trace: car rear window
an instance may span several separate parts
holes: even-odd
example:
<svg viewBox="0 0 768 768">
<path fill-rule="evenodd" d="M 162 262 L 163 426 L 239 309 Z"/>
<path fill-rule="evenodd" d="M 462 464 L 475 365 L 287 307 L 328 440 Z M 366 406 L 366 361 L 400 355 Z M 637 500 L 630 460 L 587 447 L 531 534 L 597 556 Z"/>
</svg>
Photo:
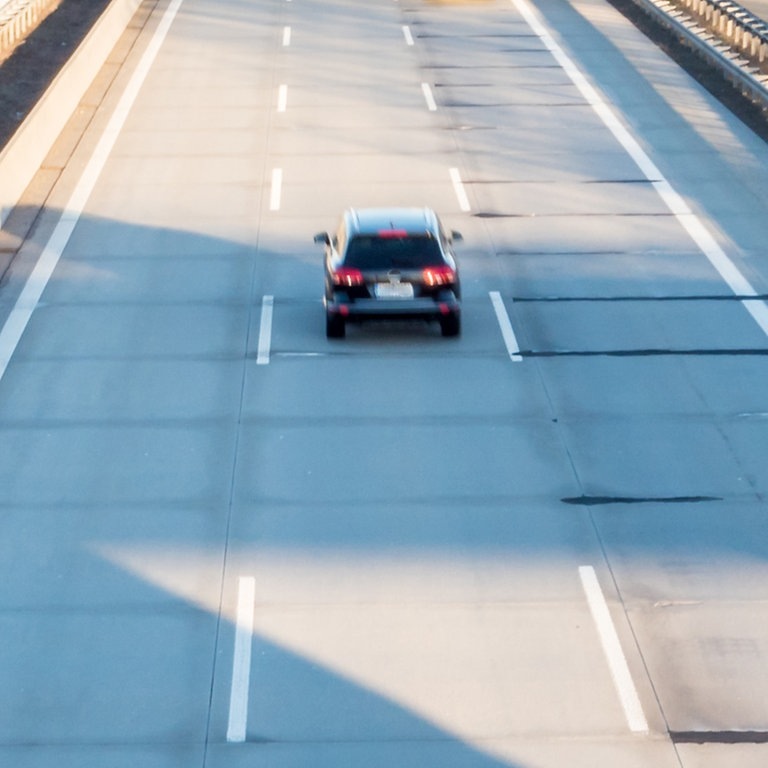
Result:
<svg viewBox="0 0 768 768">
<path fill-rule="evenodd" d="M 344 262 L 346 266 L 367 270 L 391 269 L 396 268 L 405 269 L 439 265 L 445 263 L 438 243 L 432 236 L 426 235 L 405 235 L 401 237 L 370 235 L 359 235 L 350 240 Z"/>
</svg>

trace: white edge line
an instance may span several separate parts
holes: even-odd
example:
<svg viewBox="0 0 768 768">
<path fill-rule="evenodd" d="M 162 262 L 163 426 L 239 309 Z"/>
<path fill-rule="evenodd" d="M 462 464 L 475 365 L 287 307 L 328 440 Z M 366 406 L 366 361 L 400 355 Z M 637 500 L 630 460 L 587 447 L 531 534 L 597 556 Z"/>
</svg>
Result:
<svg viewBox="0 0 768 768">
<path fill-rule="evenodd" d="M 421 86 L 425 99 L 429 111 L 437 111 L 437 106 L 431 88 L 429 84 L 424 81 Z"/>
<path fill-rule="evenodd" d="M 241 743 L 246 740 L 247 719 L 254 617 L 255 581 L 253 577 L 239 577 L 235 639 L 234 643 L 233 666 L 228 726 L 226 738 L 228 742 Z"/>
<path fill-rule="evenodd" d="M 132 107 L 183 0 L 174 0 L 167 8 L 150 42 L 118 102 L 116 107 L 54 229 L 0 332 L 0 380 L 4 376 L 8 366 L 35 309 L 65 249 Z"/>
<path fill-rule="evenodd" d="M 282 169 L 276 168 L 272 170 L 271 183 L 270 203 L 269 207 L 271 211 L 276 211 L 280 209 L 281 203 L 282 177 Z"/>
<path fill-rule="evenodd" d="M 270 360 L 271 340 L 273 308 L 273 296 L 269 295 L 264 295 L 262 302 L 262 306 L 260 322 L 260 329 L 258 342 L 257 365 L 264 365 L 269 364 Z"/>
<path fill-rule="evenodd" d="M 676 191 L 637 141 L 621 122 L 571 59 L 539 20 L 527 0 L 510 0 L 563 69 L 586 100 L 645 176 L 652 184 L 663 201 L 734 294 L 738 296 L 758 296 L 757 292 L 719 245 L 700 219 L 690 208 Z M 741 302 L 744 307 L 764 333 L 768 337 L 768 306 L 762 299 L 748 299 Z"/>
<path fill-rule="evenodd" d="M 460 209 L 464 212 L 470 211 L 471 207 L 458 169 L 454 167 L 449 169 L 449 173 L 458 201 Z"/>
<path fill-rule="evenodd" d="M 500 328 L 504 342 L 511 360 L 515 362 L 520 362 L 524 359 L 520 353 L 519 346 L 507 311 L 499 292 L 492 290 L 489 294 Z"/>
<path fill-rule="evenodd" d="M 606 602 L 593 567 L 589 566 L 579 566 L 579 575 L 612 677 L 630 730 L 634 733 L 648 733 L 649 728 L 614 625 Z"/>
<path fill-rule="evenodd" d="M 402 29 L 406 44 L 409 46 L 413 46 L 414 42 L 410 28 L 408 25 L 402 25 Z"/>
</svg>

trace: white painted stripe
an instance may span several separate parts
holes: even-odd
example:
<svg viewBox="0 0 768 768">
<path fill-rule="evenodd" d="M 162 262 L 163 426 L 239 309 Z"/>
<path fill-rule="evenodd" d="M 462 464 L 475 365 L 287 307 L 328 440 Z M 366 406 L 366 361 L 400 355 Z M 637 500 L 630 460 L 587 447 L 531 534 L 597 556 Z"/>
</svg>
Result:
<svg viewBox="0 0 768 768">
<path fill-rule="evenodd" d="M 287 98 L 288 88 L 286 84 L 281 84 L 278 89 L 277 108 L 278 113 L 282 113 L 286 111 L 287 103 Z"/>
<path fill-rule="evenodd" d="M 0 333 L 0 380 L 4 376 L 10 361 L 71 236 L 153 63 L 183 0 L 173 0 L 166 10 L 149 44 L 131 77 L 70 198 L 65 207 L 32 272 L 26 282 Z"/>
<path fill-rule="evenodd" d="M 603 650 L 630 730 L 635 733 L 647 733 L 649 728 L 614 625 L 607 604 L 592 566 L 581 566 L 578 571 L 591 613 L 596 626 Z"/>
<path fill-rule="evenodd" d="M 282 41 L 282 47 L 289 47 L 291 42 L 291 26 L 285 26 L 283 30 Z"/>
<path fill-rule="evenodd" d="M 429 111 L 437 111 L 437 106 L 432 91 L 429 84 L 424 81 L 421 86 Z"/>
<path fill-rule="evenodd" d="M 254 577 L 240 577 L 239 581 L 233 663 L 228 726 L 226 738 L 228 742 L 241 743 L 246 739 L 247 720 L 254 618 L 255 582 Z"/>
<path fill-rule="evenodd" d="M 460 209 L 465 212 L 470 211 L 470 204 L 462 181 L 458 169 L 454 167 L 449 169 L 449 173 L 458 201 Z"/>
<path fill-rule="evenodd" d="M 414 46 L 414 40 L 409 26 L 403 24 L 402 29 L 406 44 L 409 46 Z"/>
<path fill-rule="evenodd" d="M 511 360 L 515 362 L 519 362 L 523 360 L 517 340 L 507 311 L 499 292 L 493 291 L 489 294 L 500 328 L 504 342 Z"/>
<path fill-rule="evenodd" d="M 269 295 L 264 295 L 262 302 L 262 306 L 257 355 L 257 364 L 262 365 L 270 364 L 270 357 L 273 307 L 273 296 Z"/>
<path fill-rule="evenodd" d="M 272 172 L 271 182 L 270 205 L 269 207 L 271 211 L 276 211 L 280 209 L 281 203 L 282 177 L 282 169 L 276 167 Z"/>
<path fill-rule="evenodd" d="M 560 65 L 589 104 L 654 187 L 663 201 L 732 291 L 739 296 L 758 296 L 757 292 L 719 245 L 713 236 L 667 180 L 652 160 L 588 81 L 573 61 L 553 38 L 538 17 L 527 0 L 510 0 L 534 32 Z M 747 299 L 742 304 L 764 333 L 768 336 L 768 306 L 763 300 Z"/>
</svg>

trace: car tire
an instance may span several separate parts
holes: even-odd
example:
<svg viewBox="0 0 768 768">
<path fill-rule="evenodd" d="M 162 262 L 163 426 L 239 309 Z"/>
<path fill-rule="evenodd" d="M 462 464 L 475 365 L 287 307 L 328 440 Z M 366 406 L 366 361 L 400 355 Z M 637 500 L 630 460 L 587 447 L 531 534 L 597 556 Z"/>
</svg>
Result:
<svg viewBox="0 0 768 768">
<path fill-rule="evenodd" d="M 460 335 L 461 329 L 461 321 L 459 313 L 453 313 L 441 319 L 440 322 L 442 336 L 447 337 L 455 337 Z"/>
<path fill-rule="evenodd" d="M 344 338 L 346 329 L 344 320 L 342 317 L 328 313 L 326 316 L 326 334 L 327 338 L 332 338 L 337 339 Z"/>
</svg>

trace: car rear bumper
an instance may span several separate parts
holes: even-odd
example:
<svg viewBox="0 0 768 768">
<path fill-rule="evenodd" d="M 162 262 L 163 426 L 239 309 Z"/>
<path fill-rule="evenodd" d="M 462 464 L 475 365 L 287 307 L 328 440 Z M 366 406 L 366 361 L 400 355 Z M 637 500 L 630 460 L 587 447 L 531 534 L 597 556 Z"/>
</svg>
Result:
<svg viewBox="0 0 768 768">
<path fill-rule="evenodd" d="M 436 299 L 430 298 L 398 299 L 358 299 L 350 301 L 325 300 L 326 311 L 331 315 L 342 317 L 350 322 L 381 319 L 413 319 L 436 320 L 452 315 L 458 315 L 460 311 L 460 305 L 454 294 L 450 293 Z"/>
</svg>

